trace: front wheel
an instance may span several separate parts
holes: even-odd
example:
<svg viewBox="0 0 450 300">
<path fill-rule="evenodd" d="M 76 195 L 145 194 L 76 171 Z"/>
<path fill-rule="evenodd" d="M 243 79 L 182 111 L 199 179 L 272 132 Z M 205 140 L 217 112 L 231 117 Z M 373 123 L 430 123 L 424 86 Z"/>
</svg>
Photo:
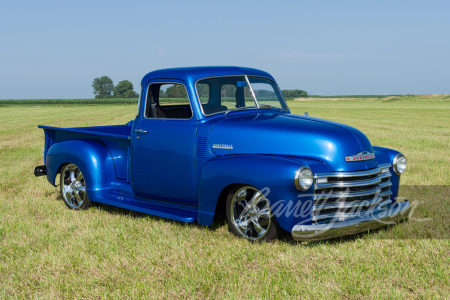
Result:
<svg viewBox="0 0 450 300">
<path fill-rule="evenodd" d="M 272 214 L 269 202 L 259 190 L 251 186 L 237 186 L 232 188 L 227 198 L 226 213 L 230 231 L 239 237 L 241 237 L 251 241 L 270 241 L 279 238 L 283 232 L 283 230 L 278 224 Z"/>
<path fill-rule="evenodd" d="M 67 207 L 76 210 L 87 209 L 91 203 L 88 197 L 86 189 L 86 183 L 83 175 L 80 169 L 74 164 L 68 164 L 63 167 L 60 176 L 60 188 L 62 196 Z"/>
</svg>

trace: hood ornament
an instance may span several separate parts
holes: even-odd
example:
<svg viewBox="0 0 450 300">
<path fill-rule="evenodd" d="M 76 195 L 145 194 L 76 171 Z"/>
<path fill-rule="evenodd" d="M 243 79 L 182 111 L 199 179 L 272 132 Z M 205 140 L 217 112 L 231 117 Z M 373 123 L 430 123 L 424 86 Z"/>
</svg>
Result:
<svg viewBox="0 0 450 300">
<path fill-rule="evenodd" d="M 375 154 L 367 151 L 364 151 L 360 152 L 355 155 L 350 156 L 346 156 L 345 159 L 346 162 L 359 161 L 370 160 L 375 158 Z"/>
</svg>

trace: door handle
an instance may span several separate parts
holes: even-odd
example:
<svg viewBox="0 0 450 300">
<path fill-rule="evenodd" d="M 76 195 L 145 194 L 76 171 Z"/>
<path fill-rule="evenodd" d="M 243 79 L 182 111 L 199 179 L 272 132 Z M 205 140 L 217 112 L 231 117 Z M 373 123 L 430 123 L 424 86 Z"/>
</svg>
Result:
<svg viewBox="0 0 450 300">
<path fill-rule="evenodd" d="M 149 132 L 141 129 L 135 129 L 135 132 L 143 133 L 147 133 Z"/>
</svg>

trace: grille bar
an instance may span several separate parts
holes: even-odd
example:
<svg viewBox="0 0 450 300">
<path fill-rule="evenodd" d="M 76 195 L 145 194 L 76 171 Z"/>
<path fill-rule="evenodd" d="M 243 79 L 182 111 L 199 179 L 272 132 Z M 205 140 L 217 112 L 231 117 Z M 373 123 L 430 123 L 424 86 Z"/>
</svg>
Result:
<svg viewBox="0 0 450 300">
<path fill-rule="evenodd" d="M 381 169 L 382 168 L 378 167 L 377 168 L 366 171 L 345 172 L 341 172 L 323 173 L 317 174 L 313 177 L 315 178 L 319 178 L 336 177 L 354 177 L 365 176 L 374 175 L 380 173 L 381 173 Z M 379 165 L 382 166 L 384 165 Z"/>
<path fill-rule="evenodd" d="M 317 184 L 315 188 L 318 189 L 336 188 L 355 187 L 371 185 L 377 184 L 381 182 L 381 180 L 378 176 L 377 178 L 367 180 L 363 180 L 346 182 L 327 183 L 325 184 Z"/>
<path fill-rule="evenodd" d="M 360 192 L 347 192 L 349 193 L 342 192 L 326 194 L 327 193 L 321 194 L 316 195 L 314 196 L 314 200 L 319 199 L 338 198 L 345 198 L 343 197 L 349 198 L 365 196 L 372 195 L 381 192 L 381 188 L 377 187 L 375 188 Z"/>
<path fill-rule="evenodd" d="M 381 201 L 387 196 L 391 195 L 393 193 L 390 191 L 385 191 L 387 192 L 380 193 L 379 196 L 370 200 L 346 202 L 346 201 L 331 203 L 322 205 L 314 206 L 313 205 L 313 210 L 316 211 L 333 208 L 351 208 L 368 206 L 373 205 Z"/>
<path fill-rule="evenodd" d="M 317 221 L 327 219 L 336 219 L 340 221 L 342 221 L 355 218 L 367 216 L 368 215 L 379 211 L 382 210 L 383 206 L 393 203 L 392 202 L 391 200 L 387 200 L 382 202 L 375 208 L 370 210 L 353 212 L 349 213 L 344 213 L 340 212 L 331 214 L 322 214 L 314 216 L 313 217 L 313 221 Z"/>
<path fill-rule="evenodd" d="M 343 221 L 364 216 L 384 209 L 383 207 L 393 202 L 390 198 L 391 193 L 390 188 L 391 184 L 390 179 L 392 175 L 390 171 L 391 164 L 381 164 L 376 168 L 367 171 L 345 172 L 336 172 L 317 174 L 314 177 L 316 182 L 312 209 L 313 223 L 336 222 Z M 318 183 L 319 179 L 321 183 Z"/>
<path fill-rule="evenodd" d="M 392 183 L 389 181 L 385 182 L 383 182 L 378 185 L 380 188 L 388 187 L 392 186 Z"/>
</svg>

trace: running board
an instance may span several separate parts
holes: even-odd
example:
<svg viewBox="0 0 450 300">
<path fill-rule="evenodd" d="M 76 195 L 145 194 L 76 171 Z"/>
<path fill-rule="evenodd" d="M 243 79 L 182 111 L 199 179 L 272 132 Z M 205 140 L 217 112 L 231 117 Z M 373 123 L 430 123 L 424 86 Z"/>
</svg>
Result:
<svg viewBox="0 0 450 300">
<path fill-rule="evenodd" d="M 126 209 L 160 217 L 182 222 L 191 223 L 197 221 L 198 212 L 197 207 L 185 205 L 163 201 L 144 198 L 132 195 L 120 193 L 112 190 L 109 199 L 103 197 L 101 198 L 97 198 L 92 202 L 97 202 Z"/>
</svg>

